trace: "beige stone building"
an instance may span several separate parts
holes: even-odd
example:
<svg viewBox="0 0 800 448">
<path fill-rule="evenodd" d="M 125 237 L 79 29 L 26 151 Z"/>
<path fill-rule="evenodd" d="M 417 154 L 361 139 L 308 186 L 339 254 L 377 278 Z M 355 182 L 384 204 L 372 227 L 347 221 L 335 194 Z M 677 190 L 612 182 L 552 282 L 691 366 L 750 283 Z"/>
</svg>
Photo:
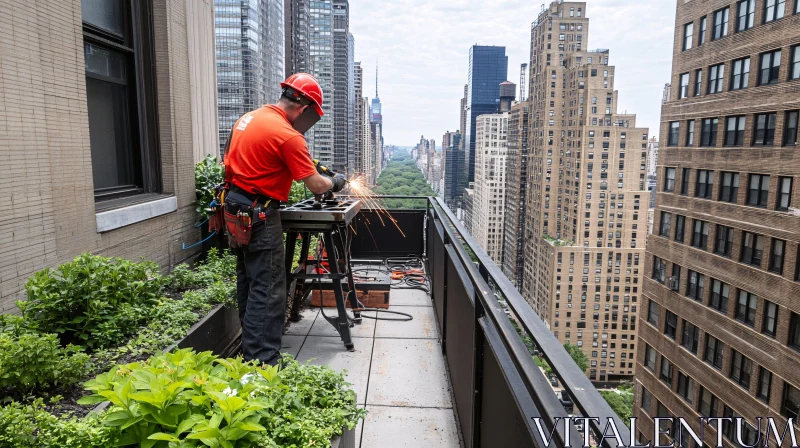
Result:
<svg viewBox="0 0 800 448">
<path fill-rule="evenodd" d="M 506 187 L 506 160 L 507 156 L 508 112 L 496 114 L 479 115 L 476 120 L 475 175 L 471 213 L 471 234 L 486 252 L 498 265 L 502 265 L 503 256 L 504 214 Z"/>
<path fill-rule="evenodd" d="M 589 50 L 589 20 L 585 2 L 554 2 L 539 15 L 532 29 L 530 76 L 530 107 L 528 204 L 525 277 L 523 294 L 559 339 L 581 347 L 591 361 L 587 374 L 592 381 L 611 382 L 632 379 L 636 349 L 636 318 L 639 308 L 647 218 L 648 197 L 645 185 L 648 129 L 637 127 L 635 115 L 617 114 L 618 93 L 614 88 L 615 67 L 610 64 L 610 50 Z"/>
<path fill-rule="evenodd" d="M 64 262 L 83 252 L 157 261 L 166 270 L 194 253 L 182 250 L 182 242 L 195 242 L 201 234 L 195 227 L 194 162 L 217 151 L 216 83 L 214 62 L 213 0 L 149 0 L 135 1 L 68 0 L 64 1 L 4 2 L 0 10 L 0 176 L 5 182 L 6 211 L 0 219 L 0 312 L 15 312 L 14 300 L 24 297 L 24 284 L 35 271 Z"/>
<path fill-rule="evenodd" d="M 789 417 L 797 427 L 800 410 L 800 220 L 797 185 L 800 168 L 797 131 L 800 114 L 800 1 L 715 0 L 677 2 L 671 85 L 662 108 L 658 177 L 654 232 L 648 240 L 640 317 L 634 416 L 638 417 L 638 431 L 652 438 L 654 417 L 684 416 L 699 433 L 698 417 L 744 417 L 742 442 L 737 441 L 735 424 L 721 427 L 724 446 L 764 445 L 765 420 L 758 424 L 757 417 L 774 417 L 781 433 Z M 715 447 L 718 436 L 715 426 L 705 426 L 705 444 Z"/>
</svg>

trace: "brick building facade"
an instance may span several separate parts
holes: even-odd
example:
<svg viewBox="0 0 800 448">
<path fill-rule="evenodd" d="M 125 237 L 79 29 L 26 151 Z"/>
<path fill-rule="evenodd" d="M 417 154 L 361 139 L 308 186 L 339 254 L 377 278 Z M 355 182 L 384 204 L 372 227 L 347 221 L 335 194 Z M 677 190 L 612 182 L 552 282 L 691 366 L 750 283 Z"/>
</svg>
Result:
<svg viewBox="0 0 800 448">
<path fill-rule="evenodd" d="M 797 123 L 800 104 L 800 4 L 799 0 L 678 1 L 671 86 L 662 114 L 654 234 L 648 239 L 644 286 L 645 299 L 640 316 L 635 409 L 640 433 L 652 438 L 654 416 L 687 418 L 699 432 L 698 416 L 743 417 L 748 422 L 743 441 L 750 446 L 757 438 L 756 417 L 774 417 L 785 424 L 786 417 L 797 417 L 800 400 L 800 273 L 798 269 L 800 222 L 797 210 L 800 157 L 797 151 Z M 723 427 L 725 444 L 738 446 L 733 424 Z M 716 445 L 716 430 L 705 427 L 705 444 Z"/>
<path fill-rule="evenodd" d="M 216 85 L 213 65 L 197 61 L 213 61 L 213 1 L 164 0 L 104 2 L 69 0 L 7 3 L 0 10 L 0 144 L 0 176 L 5 182 L 6 211 L 0 219 L 0 313 L 15 312 L 14 300 L 24 297 L 24 284 L 33 272 L 66 261 L 83 252 L 157 261 L 165 270 L 193 254 L 181 249 L 182 242 L 195 242 L 201 233 L 193 227 L 195 220 L 194 164 L 197 159 L 216 152 Z M 107 15 L 102 14 L 102 8 L 112 8 Z"/>
</svg>

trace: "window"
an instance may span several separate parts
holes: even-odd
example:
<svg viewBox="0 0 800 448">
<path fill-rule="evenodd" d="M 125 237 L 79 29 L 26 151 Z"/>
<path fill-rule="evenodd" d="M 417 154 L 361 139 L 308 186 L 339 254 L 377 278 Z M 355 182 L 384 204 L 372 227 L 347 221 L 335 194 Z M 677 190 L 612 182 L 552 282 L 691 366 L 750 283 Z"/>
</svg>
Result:
<svg viewBox="0 0 800 448">
<path fill-rule="evenodd" d="M 693 247 L 705 250 L 707 249 L 707 245 L 709 229 L 709 223 L 705 221 L 698 220 L 694 219 L 694 228 L 691 246 Z"/>
<path fill-rule="evenodd" d="M 666 316 L 664 334 L 672 339 L 676 339 L 677 325 L 677 315 L 668 310 L 666 312 Z"/>
<path fill-rule="evenodd" d="M 670 122 L 670 127 L 668 139 L 668 146 L 677 146 L 678 144 L 679 132 L 679 128 L 680 122 Z"/>
<path fill-rule="evenodd" d="M 773 145 L 774 141 L 776 122 L 776 113 L 771 113 L 769 114 L 760 114 L 756 116 L 756 127 L 754 135 L 754 145 Z"/>
<path fill-rule="evenodd" d="M 689 23 L 684 25 L 684 32 L 683 51 L 685 51 L 692 48 L 693 38 L 693 23 Z"/>
<path fill-rule="evenodd" d="M 761 399 L 764 403 L 769 403 L 770 392 L 771 392 L 772 373 L 768 370 L 763 367 L 760 367 L 759 379 L 759 383 L 757 391 L 757 398 Z"/>
<path fill-rule="evenodd" d="M 723 417 L 731 420 L 723 420 L 723 429 L 722 434 L 732 442 L 737 440 L 736 419 L 743 417 L 727 406 L 724 406 Z M 749 446 L 753 447 L 757 445 L 757 438 L 761 440 L 757 430 L 750 424 L 746 420 L 742 419 L 741 438 L 744 446 Z"/>
<path fill-rule="evenodd" d="M 648 314 L 648 322 L 657 327 L 658 327 L 659 323 L 659 319 L 660 309 L 659 305 L 655 302 L 651 300 L 649 303 Z"/>
<path fill-rule="evenodd" d="M 734 234 L 734 230 L 733 228 L 717 224 L 716 231 L 715 253 L 722 256 L 730 258 L 732 255 L 732 251 Z"/>
<path fill-rule="evenodd" d="M 733 357 L 730 374 L 730 378 L 746 389 L 750 388 L 749 387 L 752 370 L 752 364 L 751 360 L 735 350 L 732 351 Z"/>
<path fill-rule="evenodd" d="M 727 310 L 730 291 L 729 285 L 712 278 L 712 285 L 711 294 L 708 306 L 724 314 L 727 314 Z"/>
<path fill-rule="evenodd" d="M 689 377 L 683 373 L 679 371 L 678 380 L 678 386 L 677 391 L 680 396 L 684 398 L 687 402 L 692 403 L 693 401 L 693 396 L 694 382 L 691 377 Z"/>
<path fill-rule="evenodd" d="M 714 176 L 713 171 L 705 170 L 698 170 L 697 173 L 696 184 L 695 197 L 709 199 L 711 199 L 712 195 Z"/>
<path fill-rule="evenodd" d="M 721 38 L 727 35 L 727 31 L 729 18 L 729 8 L 724 8 L 713 13 L 713 29 L 712 40 L 716 40 Z"/>
<path fill-rule="evenodd" d="M 661 366 L 660 379 L 671 385 L 673 376 L 673 367 L 671 363 L 667 358 L 662 355 L 661 360 Z"/>
<path fill-rule="evenodd" d="M 84 56 L 91 159 L 95 200 L 102 201 L 142 193 L 160 191 L 160 166 L 157 134 L 146 130 L 157 129 L 154 63 L 152 59 L 152 35 L 148 21 L 152 7 L 151 2 L 125 2 L 121 0 L 107 1 L 83 1 Z"/>
<path fill-rule="evenodd" d="M 649 414 L 651 412 L 650 409 L 652 401 L 652 395 L 648 390 L 643 387 L 642 390 L 642 399 L 641 406 L 642 410 Z"/>
<path fill-rule="evenodd" d="M 660 236 L 664 237 L 669 238 L 672 218 L 672 214 L 661 211 L 660 228 Z"/>
<path fill-rule="evenodd" d="M 656 365 L 656 358 L 657 354 L 655 350 L 650 346 L 646 344 L 645 351 L 645 366 L 652 371 L 655 371 Z"/>
<path fill-rule="evenodd" d="M 654 256 L 653 279 L 661 283 L 665 282 L 666 265 L 663 259 Z"/>
<path fill-rule="evenodd" d="M 709 74 L 709 79 L 708 92 L 709 94 L 720 93 L 723 91 L 724 69 L 724 64 L 718 64 L 710 67 Z"/>
<path fill-rule="evenodd" d="M 718 118 L 714 118 L 712 119 L 703 119 L 703 125 L 701 131 L 701 141 L 700 146 L 716 146 L 717 142 Z"/>
<path fill-rule="evenodd" d="M 701 386 L 699 396 L 700 394 L 698 411 L 702 416 L 707 417 L 719 417 L 719 410 L 718 412 L 719 402 L 717 397 Z"/>
<path fill-rule="evenodd" d="M 699 339 L 699 328 L 691 323 L 684 320 L 684 324 L 681 345 L 693 353 L 697 354 Z"/>
<path fill-rule="evenodd" d="M 789 335 L 788 346 L 796 350 L 800 351 L 800 316 L 792 311 L 790 321 Z"/>
<path fill-rule="evenodd" d="M 791 200 L 793 179 L 790 177 L 779 177 L 778 184 L 778 195 L 776 207 L 777 210 L 785 211 L 789 210 L 791 204 Z"/>
<path fill-rule="evenodd" d="M 722 369 L 723 362 L 724 344 L 719 340 L 710 334 L 706 334 L 706 341 L 704 357 L 705 361 L 709 363 L 718 369 Z"/>
<path fill-rule="evenodd" d="M 768 203 L 768 198 L 770 186 L 770 176 L 766 175 L 752 174 L 749 177 L 749 184 L 747 201 L 747 205 L 759 207 L 766 207 Z"/>
<path fill-rule="evenodd" d="M 739 296 L 735 313 L 735 319 L 749 326 L 753 327 L 755 323 L 755 317 L 757 305 L 757 296 L 744 290 L 739 290 Z"/>
<path fill-rule="evenodd" d="M 739 173 L 723 172 L 721 176 L 721 183 L 719 199 L 720 201 L 732 203 L 737 203 L 738 201 Z"/>
<path fill-rule="evenodd" d="M 745 58 L 743 59 L 735 60 L 732 64 L 732 73 L 730 90 L 739 90 L 748 88 L 750 67 L 750 58 Z"/>
<path fill-rule="evenodd" d="M 800 45 L 793 47 L 791 51 L 792 53 L 792 61 L 791 63 L 789 77 L 791 80 L 800 79 Z M 797 2 L 798 8 L 800 8 L 800 2 Z"/>
<path fill-rule="evenodd" d="M 780 275 L 784 274 L 783 273 L 784 259 L 785 254 L 786 242 L 782 240 L 777 239 L 773 239 L 770 257 L 769 270 Z"/>
<path fill-rule="evenodd" d="M 663 405 L 659 400 L 657 406 L 656 416 L 661 418 L 664 420 L 660 420 L 659 430 L 665 434 L 673 434 L 673 423 L 672 416 L 670 416 L 669 412 Z"/>
<path fill-rule="evenodd" d="M 695 126 L 695 120 L 691 120 L 687 121 L 687 131 L 686 146 L 693 146 L 694 144 Z"/>
<path fill-rule="evenodd" d="M 784 17 L 785 9 L 785 4 L 786 0 L 766 0 L 765 5 L 765 10 L 764 23 L 772 22 L 773 21 L 778 20 Z"/>
<path fill-rule="evenodd" d="M 675 241 L 683 243 L 684 242 L 685 224 L 686 218 L 680 215 L 676 215 L 676 222 Z"/>
<path fill-rule="evenodd" d="M 679 291 L 680 280 L 681 276 L 681 266 L 673 262 L 672 269 L 672 273 L 668 287 L 675 291 Z"/>
<path fill-rule="evenodd" d="M 691 298 L 698 301 L 702 301 L 704 297 L 704 276 L 695 271 L 690 270 L 688 274 L 688 278 L 687 289 L 686 295 Z"/>
<path fill-rule="evenodd" d="M 765 301 L 764 304 L 765 305 L 764 314 L 762 325 L 762 333 L 774 338 L 776 334 L 778 307 L 776 304 L 769 301 Z"/>
<path fill-rule="evenodd" d="M 665 175 L 666 179 L 664 185 L 664 192 L 673 192 L 675 187 L 676 168 L 665 168 Z"/>
<path fill-rule="evenodd" d="M 751 28 L 754 26 L 755 5 L 755 0 L 743 0 L 738 2 L 737 7 L 737 20 L 736 31 L 741 32 Z"/>
<path fill-rule="evenodd" d="M 695 83 L 694 96 L 700 96 L 701 94 L 702 78 L 702 69 L 697 69 L 695 72 Z"/>
<path fill-rule="evenodd" d="M 682 171 L 682 179 L 681 190 L 680 194 L 686 196 L 684 195 L 688 195 L 688 191 L 690 180 L 690 169 L 688 168 L 683 168 Z"/>
<path fill-rule="evenodd" d="M 784 389 L 781 406 L 781 414 L 786 417 L 792 419 L 796 422 L 800 414 L 800 390 L 793 386 L 786 381 L 784 384 Z"/>
<path fill-rule="evenodd" d="M 685 73 L 680 75 L 680 82 L 679 99 L 688 98 L 689 96 L 689 87 L 690 77 L 689 73 Z"/>
<path fill-rule="evenodd" d="M 779 74 L 781 62 L 781 50 L 774 51 L 762 54 L 760 58 L 760 68 L 759 85 L 764 85 L 777 83 L 779 79 Z"/>
<path fill-rule="evenodd" d="M 784 146 L 793 146 L 797 145 L 798 139 L 798 117 L 800 116 L 800 112 L 796 111 L 790 111 L 786 113 L 786 119 L 784 137 Z M 797 3 L 800 4 L 800 1 Z"/>
<path fill-rule="evenodd" d="M 700 23 L 698 41 L 698 46 L 704 45 L 705 41 L 705 36 L 707 29 L 707 16 L 706 18 L 705 16 L 700 19 Z"/>
</svg>

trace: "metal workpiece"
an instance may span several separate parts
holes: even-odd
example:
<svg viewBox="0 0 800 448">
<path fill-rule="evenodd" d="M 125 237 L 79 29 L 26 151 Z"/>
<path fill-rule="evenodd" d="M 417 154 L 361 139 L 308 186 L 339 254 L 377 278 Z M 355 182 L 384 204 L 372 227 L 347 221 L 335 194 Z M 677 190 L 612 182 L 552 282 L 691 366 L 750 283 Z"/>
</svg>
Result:
<svg viewBox="0 0 800 448">
<path fill-rule="evenodd" d="M 281 219 L 284 229 L 291 228 L 300 223 L 341 223 L 349 225 L 361 209 L 361 200 L 345 198 L 319 201 L 312 199 L 305 200 L 292 205 L 281 208 Z"/>
</svg>

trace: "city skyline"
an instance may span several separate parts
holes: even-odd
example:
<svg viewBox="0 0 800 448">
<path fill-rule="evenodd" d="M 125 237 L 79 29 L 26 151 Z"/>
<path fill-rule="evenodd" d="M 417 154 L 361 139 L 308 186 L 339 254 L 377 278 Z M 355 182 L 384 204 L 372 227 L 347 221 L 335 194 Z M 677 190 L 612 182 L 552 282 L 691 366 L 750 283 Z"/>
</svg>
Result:
<svg viewBox="0 0 800 448">
<path fill-rule="evenodd" d="M 519 64 L 530 61 L 530 24 L 539 14 L 541 5 L 517 0 L 492 0 L 478 5 L 462 0 L 426 4 L 415 0 L 403 0 L 372 9 L 365 0 L 351 0 L 351 31 L 357 38 L 356 58 L 366 67 L 373 67 L 378 59 L 381 65 L 381 99 L 385 106 L 383 114 L 388 125 L 384 131 L 386 144 L 413 147 L 420 135 L 440 135 L 446 131 L 459 129 L 458 105 L 461 98 L 469 61 L 468 50 L 474 44 L 505 46 L 509 61 L 508 81 L 519 82 Z M 671 2 L 638 2 L 631 0 L 592 0 L 589 4 L 598 17 L 605 17 L 593 27 L 593 47 L 598 48 L 616 48 L 610 63 L 620 68 L 620 75 L 616 80 L 616 87 L 628 93 L 619 103 L 619 111 L 635 111 L 642 126 L 657 133 L 663 85 L 669 82 L 675 8 Z M 630 40 L 630 31 L 641 28 L 641 23 L 646 23 L 647 33 Z M 374 79 L 366 78 L 364 84 L 364 92 L 374 92 Z M 648 55 L 646 63 L 642 63 L 642 54 Z"/>
</svg>

